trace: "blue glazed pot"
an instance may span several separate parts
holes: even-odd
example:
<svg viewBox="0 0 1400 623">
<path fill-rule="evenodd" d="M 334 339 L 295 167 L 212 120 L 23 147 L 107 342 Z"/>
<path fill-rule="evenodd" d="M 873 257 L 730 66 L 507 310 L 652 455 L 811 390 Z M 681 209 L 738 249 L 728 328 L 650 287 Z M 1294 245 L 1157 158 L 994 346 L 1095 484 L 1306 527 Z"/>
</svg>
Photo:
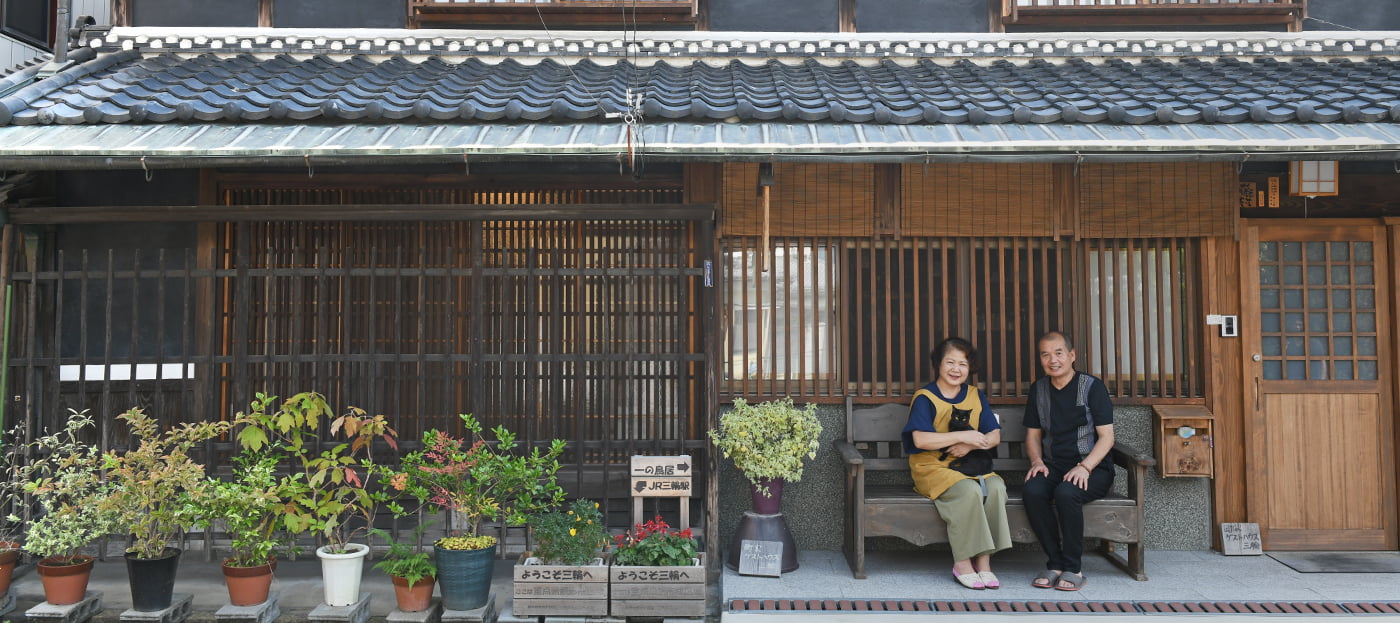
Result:
<svg viewBox="0 0 1400 623">
<path fill-rule="evenodd" d="M 496 553 L 497 545 L 493 545 L 485 549 L 475 550 L 450 550 L 435 546 L 435 556 L 438 569 L 438 578 L 444 609 L 459 611 L 473 610 L 485 606 L 489 597 Z"/>
</svg>

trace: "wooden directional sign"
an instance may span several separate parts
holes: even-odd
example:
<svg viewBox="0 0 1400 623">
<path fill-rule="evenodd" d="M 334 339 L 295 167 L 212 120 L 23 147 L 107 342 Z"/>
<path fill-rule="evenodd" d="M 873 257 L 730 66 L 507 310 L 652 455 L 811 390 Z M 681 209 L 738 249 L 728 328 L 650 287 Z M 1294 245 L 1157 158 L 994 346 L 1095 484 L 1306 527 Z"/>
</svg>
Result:
<svg viewBox="0 0 1400 623">
<path fill-rule="evenodd" d="M 631 476 L 636 477 L 644 477 L 657 476 L 690 478 L 692 476 L 693 464 L 690 455 L 680 455 L 676 456 L 631 456 Z"/>
<path fill-rule="evenodd" d="M 692 482 L 693 464 L 689 455 L 678 456 L 635 456 L 631 458 L 632 490 L 632 497 L 691 497 L 693 493 Z"/>
</svg>

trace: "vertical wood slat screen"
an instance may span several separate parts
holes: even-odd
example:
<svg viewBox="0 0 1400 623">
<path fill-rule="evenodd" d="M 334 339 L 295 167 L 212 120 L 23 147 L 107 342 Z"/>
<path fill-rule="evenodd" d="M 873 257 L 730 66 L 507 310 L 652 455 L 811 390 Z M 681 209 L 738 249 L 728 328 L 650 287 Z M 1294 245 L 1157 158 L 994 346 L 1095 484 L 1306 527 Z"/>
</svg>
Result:
<svg viewBox="0 0 1400 623">
<path fill-rule="evenodd" d="M 867 238 L 776 239 L 774 249 L 830 250 L 820 263 L 823 280 L 810 262 L 795 266 L 776 259 L 768 276 L 758 272 L 753 260 L 759 249 L 757 238 L 724 238 L 721 242 L 728 280 L 719 304 L 727 313 L 727 361 L 722 364 L 721 392 L 731 397 L 906 397 L 932 379 L 927 355 L 937 341 L 955 334 L 970 339 L 982 352 L 984 366 L 976 381 L 994 398 L 1023 398 L 1041 373 L 1034 341 L 1043 332 L 1056 328 L 1075 335 L 1082 369 L 1105 377 L 1114 396 L 1134 398 L 1199 398 L 1201 394 L 1198 302 L 1189 284 L 1196 271 L 1197 242 L 1191 239 L 1057 241 L 1047 238 L 992 237 L 968 238 L 939 237 L 874 240 Z M 811 362 L 813 350 L 824 366 L 815 371 L 793 362 Z M 835 319 L 835 329 L 822 330 L 813 317 Z"/>
<path fill-rule="evenodd" d="M 1076 340 L 1084 366 L 1103 378 L 1112 396 L 1128 398 L 1200 397 L 1202 393 L 1200 322 L 1199 300 L 1193 277 L 1197 272 L 1199 244 L 1195 239 L 1167 238 L 1160 239 L 1084 240 L 1078 251 L 1086 285 L 1077 324 L 1083 334 Z"/>
<path fill-rule="evenodd" d="M 724 238 L 720 244 L 724 278 L 719 296 L 721 309 L 730 325 L 719 376 L 735 395 L 756 396 L 841 396 L 836 346 L 841 328 L 836 312 L 840 298 L 836 288 L 842 245 L 839 239 L 817 238 L 774 238 L 772 265 L 766 273 L 758 270 L 760 243 L 759 238 Z"/>
<path fill-rule="evenodd" d="M 773 165 L 775 181 L 770 191 L 770 236 L 869 236 L 874 230 L 872 207 L 875 201 L 875 164 L 819 164 L 777 163 Z M 759 181 L 759 164 L 725 163 L 723 174 L 723 235 L 754 235 L 763 232 L 763 211 Z"/>
<path fill-rule="evenodd" d="M 843 271 L 846 339 L 841 343 L 847 348 L 843 358 L 848 370 L 847 393 L 864 396 L 908 396 L 928 381 L 928 352 L 937 340 L 966 331 L 965 320 L 952 302 L 959 298 L 957 271 L 959 264 L 957 243 L 948 237 L 884 242 L 853 240 L 846 242 Z"/>
<path fill-rule="evenodd" d="M 399 187 L 359 187 L 352 185 L 332 186 L 243 187 L 237 186 L 223 189 L 220 199 L 224 205 L 339 205 L 362 204 L 467 204 L 495 205 L 562 204 L 636 204 L 681 203 L 684 195 L 679 188 L 609 189 L 605 188 L 524 190 L 511 188 Z"/>
<path fill-rule="evenodd" d="M 1184 163 L 1084 164 L 1079 167 L 1079 235 L 1088 238 L 1164 237 L 1216 236 L 1234 234 L 1238 223 L 1238 173 L 1236 164 L 1227 162 L 1211 163 Z"/>
<path fill-rule="evenodd" d="M 901 170 L 902 234 L 908 236 L 1053 236 L 1055 232 L 1055 184 L 1053 166 L 1049 164 L 1020 163 L 1016 164 L 904 164 Z"/>
</svg>

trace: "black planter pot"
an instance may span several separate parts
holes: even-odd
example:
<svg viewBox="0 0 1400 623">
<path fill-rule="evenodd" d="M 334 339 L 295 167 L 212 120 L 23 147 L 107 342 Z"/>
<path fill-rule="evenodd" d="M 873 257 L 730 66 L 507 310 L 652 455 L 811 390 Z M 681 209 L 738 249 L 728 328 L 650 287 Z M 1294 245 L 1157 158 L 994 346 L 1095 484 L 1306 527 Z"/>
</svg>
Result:
<svg viewBox="0 0 1400 623">
<path fill-rule="evenodd" d="M 132 552 L 124 555 L 128 569 L 128 575 L 134 611 L 157 611 L 169 608 L 171 604 L 178 565 L 182 551 L 177 548 L 166 548 L 162 557 L 153 559 L 137 558 Z"/>
</svg>

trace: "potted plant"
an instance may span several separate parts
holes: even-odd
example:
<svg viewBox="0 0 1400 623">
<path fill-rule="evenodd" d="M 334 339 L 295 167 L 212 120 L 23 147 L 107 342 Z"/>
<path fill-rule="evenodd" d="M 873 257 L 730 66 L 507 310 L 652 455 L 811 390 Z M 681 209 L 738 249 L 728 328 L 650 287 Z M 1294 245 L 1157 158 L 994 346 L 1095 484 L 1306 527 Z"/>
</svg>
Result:
<svg viewBox="0 0 1400 623">
<path fill-rule="evenodd" d="M 522 616 L 570 615 L 575 616 L 606 616 L 608 612 L 607 568 L 602 553 L 610 541 L 598 503 L 580 498 L 565 511 L 554 511 L 536 516 L 530 523 L 535 540 L 535 551 L 524 553 L 514 570 L 513 595 L 514 614 Z"/>
<path fill-rule="evenodd" d="M 98 447 L 82 440 L 94 423 L 85 411 L 71 411 L 63 430 L 36 439 L 29 444 L 30 463 L 23 468 L 24 488 L 38 508 L 38 515 L 30 524 L 24 546 L 25 551 L 41 559 L 36 566 L 48 604 L 60 605 L 79 603 L 84 597 L 93 564 L 93 557 L 82 553 L 82 549 L 95 540 L 112 532 L 116 525 L 114 516 L 96 503 L 109 494 L 112 486 L 101 478 L 102 452 Z"/>
<path fill-rule="evenodd" d="M 279 480 L 280 502 L 279 519 L 290 534 L 313 533 L 327 542 L 315 551 L 322 562 L 324 601 L 329 606 L 349 606 L 358 603 L 364 558 L 369 554 L 369 545 L 351 541 L 371 527 L 378 505 L 385 500 L 384 495 L 371 492 L 366 486 L 370 476 L 381 468 L 373 459 L 373 441 L 382 439 L 393 451 L 397 449 L 396 435 L 383 415 L 367 416 L 363 410 L 351 406 L 347 413 L 331 420 L 334 413 L 323 395 L 311 391 L 294 395 L 277 406 L 277 397 L 258 393 L 247 415 L 239 414 L 244 425 L 236 436 L 241 447 L 250 452 L 268 451 L 286 458 L 293 471 Z M 320 444 L 322 422 L 328 423 L 327 439 L 343 434 L 346 440 L 314 452 Z"/>
<path fill-rule="evenodd" d="M 464 528 L 435 542 L 434 546 L 444 607 L 449 610 L 471 610 L 484 606 L 490 593 L 491 572 L 496 554 L 496 537 L 479 534 L 483 519 L 497 520 L 507 524 L 525 524 L 529 514 L 557 505 L 565 495 L 553 477 L 559 468 L 558 458 L 565 446 L 562 440 L 553 440 L 545 452 L 536 447 L 527 452 L 517 451 L 516 436 L 503 426 L 492 428 L 495 442 L 488 442 L 482 435 L 483 427 L 471 414 L 462 414 L 461 418 L 468 437 L 463 439 L 435 429 L 424 432 L 421 448 L 405 455 L 399 471 L 386 473 L 383 481 L 388 487 L 406 493 L 420 502 L 447 511 L 464 524 Z"/>
<path fill-rule="evenodd" d="M 638 524 L 625 533 L 616 536 L 612 564 L 610 568 L 611 616 L 667 616 L 700 617 L 705 615 L 705 583 L 704 560 L 690 529 L 674 530 L 659 516 L 643 524 Z"/>
<path fill-rule="evenodd" d="M 277 459 L 271 454 L 246 451 L 233 458 L 236 465 L 231 480 L 210 479 L 193 499 L 197 525 L 208 529 L 220 524 L 229 536 L 231 555 L 222 561 L 222 569 L 232 606 L 253 606 L 267 602 L 279 548 L 288 543 L 279 521 L 279 511 L 282 507 L 279 483 L 276 473 Z"/>
<path fill-rule="evenodd" d="M 822 426 L 816 415 L 816 404 L 810 403 L 803 409 L 796 408 L 790 398 L 751 405 L 741 398 L 736 398 L 731 410 L 720 417 L 720 429 L 709 431 L 709 436 L 725 457 L 731 459 L 750 482 L 755 512 L 770 516 L 780 512 L 783 483 L 800 481 L 804 467 L 803 460 L 816 457 Z"/>
<path fill-rule="evenodd" d="M 375 529 L 370 532 L 389 543 L 390 549 L 383 559 L 373 566 L 389 575 L 394 586 L 397 609 L 403 612 L 420 612 L 430 608 L 436 580 L 437 569 L 428 553 L 419 550 L 416 546 L 394 540 L 386 531 Z M 420 538 L 425 527 L 421 524 L 414 529 L 415 542 Z"/>
<path fill-rule="evenodd" d="M 183 423 L 161 432 L 157 421 L 137 407 L 117 417 L 128 425 L 132 446 L 124 452 L 110 451 L 105 454 L 103 466 L 112 489 L 98 503 L 98 507 L 114 514 L 120 531 L 132 535 L 132 542 L 125 553 L 134 611 L 159 611 L 170 607 L 181 550 L 175 546 L 185 527 L 195 522 L 195 515 L 189 501 L 206 485 L 205 467 L 188 456 L 192 447 L 229 431 L 230 422 Z"/>
</svg>

